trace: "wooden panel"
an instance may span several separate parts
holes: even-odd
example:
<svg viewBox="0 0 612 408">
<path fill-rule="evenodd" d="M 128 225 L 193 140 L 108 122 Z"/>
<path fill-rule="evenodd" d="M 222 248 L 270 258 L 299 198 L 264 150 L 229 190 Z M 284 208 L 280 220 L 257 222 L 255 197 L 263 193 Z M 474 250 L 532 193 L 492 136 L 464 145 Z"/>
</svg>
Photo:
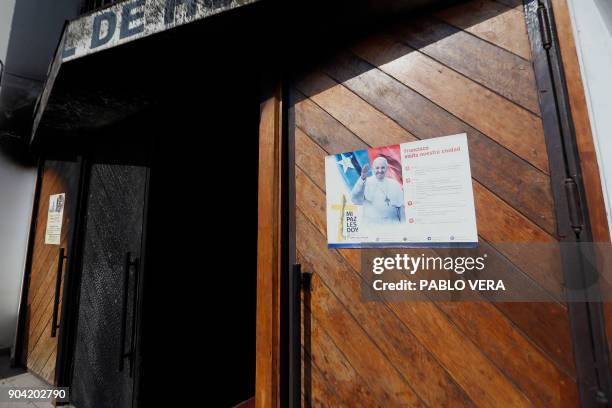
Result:
<svg viewBox="0 0 612 408">
<path fill-rule="evenodd" d="M 310 333 L 308 341 L 304 343 L 303 356 L 303 380 L 304 397 L 312 401 L 320 400 L 322 405 L 333 406 L 341 405 L 341 401 L 346 401 L 354 398 L 362 406 L 367 407 L 384 406 L 375 399 L 369 386 L 353 367 L 349 361 L 336 346 L 333 341 L 326 333 L 317 319 L 312 318 L 311 303 L 309 299 L 304 301 L 303 316 L 304 328 L 302 333 Z M 316 384 L 319 380 L 326 385 L 324 390 L 318 390 Z M 316 374 L 322 377 L 317 380 Z M 330 401 L 330 394 L 334 394 Z M 303 257 L 297 256 L 300 261 Z M 336 400 L 336 404 L 332 403 Z"/>
<path fill-rule="evenodd" d="M 356 54 L 442 107 L 459 118 L 467 122 L 499 143 L 543 171 L 548 173 L 548 164 L 541 120 L 535 115 L 519 107 L 500 96 L 408 46 L 398 43 L 389 34 L 370 37 L 353 48 Z"/>
<path fill-rule="evenodd" d="M 494 45 L 484 42 L 473 36 L 441 21 L 434 18 L 420 18 L 408 25 L 401 25 L 394 33 L 397 39 L 444 64 L 451 67 L 464 75 L 529 110 L 539 115 L 539 106 L 533 73 L 529 62 Z"/>
<path fill-rule="evenodd" d="M 300 251 L 304 263 L 320 271 L 320 277 L 329 285 L 335 289 L 335 293 L 341 302 L 348 305 L 349 312 L 360 322 L 362 327 L 401 374 L 405 381 L 413 387 L 428 405 L 443 406 L 453 402 L 458 405 L 468 399 L 431 355 L 416 339 L 406 326 L 402 325 L 384 304 L 376 302 L 368 304 L 351 301 L 360 296 L 360 280 L 346 267 L 337 267 L 342 261 L 338 257 L 326 250 L 323 236 L 317 235 L 317 241 L 312 241 L 308 238 L 301 239 L 298 244 L 304 247 Z M 310 220 L 317 225 L 318 233 L 323 234 L 325 230 L 324 198 L 322 192 L 310 182 L 302 171 L 298 169 L 297 176 L 298 182 L 301 187 L 297 200 L 298 208 L 302 208 L 310 214 L 314 206 L 322 211 L 317 210 L 317 217 Z M 313 300 L 318 295 L 313 290 Z"/>
<path fill-rule="evenodd" d="M 446 317 L 431 303 L 421 302 L 406 302 L 404 303 L 390 303 L 389 307 L 417 337 L 418 341 L 430 347 L 435 355 L 445 366 L 455 381 L 462 385 L 472 400 L 486 405 L 501 406 L 504 402 L 519 406 L 529 405 L 524 396 L 500 373 L 498 369 L 479 352 L 472 343 L 453 327 Z M 303 260 L 305 266 L 325 281 L 325 274 L 335 272 L 340 274 L 338 278 L 344 282 L 353 277 L 341 259 L 333 269 L 323 264 L 322 257 L 326 252 L 330 256 L 334 256 L 333 252 L 328 251 L 325 238 L 321 231 L 316 231 L 300 212 L 298 216 L 298 233 L 312 257 Z M 357 347 L 358 350 L 351 352 L 363 358 L 367 356 L 368 360 L 381 359 L 380 355 L 363 344 L 356 343 L 351 333 L 346 332 L 344 338 L 335 339 L 344 346 Z M 366 376 L 375 376 L 379 381 L 369 382 L 371 388 L 375 384 L 388 381 L 389 371 L 372 371 L 366 366 L 359 366 L 360 374 Z M 341 308 L 335 307 L 335 315 L 330 328 L 335 330 L 341 319 Z M 449 398 L 451 387 L 438 383 L 443 393 L 436 398 Z M 474 358 L 473 365 L 466 366 L 461 362 L 467 355 Z M 360 295 L 358 291 L 352 295 L 349 304 L 357 303 Z M 414 375 L 423 375 L 427 380 L 427 373 L 417 371 Z M 386 402 L 392 405 L 401 405 L 392 399 Z M 410 393 L 410 385 L 406 384 L 404 393 Z M 318 291 L 318 287 L 313 287 L 313 298 Z M 379 395 L 386 397 L 382 390 Z M 364 320 L 358 319 L 359 323 L 363 324 Z M 386 335 L 393 335 L 389 330 Z M 359 269 L 352 272 L 359 273 Z M 325 315 L 330 314 L 326 310 Z M 339 289 L 337 284 L 334 288 Z"/>
<path fill-rule="evenodd" d="M 518 327 L 523 331 L 527 332 L 561 370 L 571 377 L 575 377 L 575 369 L 572 354 L 571 342 L 569 330 L 566 320 L 567 309 L 559 303 L 542 303 L 534 304 L 533 303 L 497 303 L 496 306 Z M 324 158 L 329 152 L 325 151 L 299 128 L 296 128 L 296 162 L 301 189 L 297 189 L 300 196 L 304 195 L 304 190 L 309 192 L 306 196 L 320 212 L 316 222 L 319 227 L 324 232 L 325 220 L 323 216 L 324 206 L 323 202 L 314 199 L 319 193 L 309 185 L 308 180 L 318 187 L 321 191 L 325 190 L 324 174 L 321 170 L 324 166 Z M 486 241 L 481 240 L 482 253 L 487 253 L 489 269 L 496 273 L 498 278 L 502 278 L 507 282 L 512 282 L 512 277 L 521 271 Z M 356 251 L 342 251 L 343 257 L 348 258 L 353 254 L 351 263 L 358 269 L 360 258 Z M 545 294 L 534 294 L 537 298 L 544 299 Z M 557 333 L 556 339 L 551 338 L 550 333 Z M 443 251 L 438 250 L 439 255 L 446 256 Z M 302 178 L 302 174 L 307 174 L 307 179 Z"/>
<path fill-rule="evenodd" d="M 464 333 L 469 333 L 478 346 L 489 354 L 494 362 L 526 389 L 525 393 L 532 399 L 541 400 L 542 406 L 559 406 L 562 400 L 577 401 L 576 388 L 562 385 L 571 383 L 573 379 L 554 365 L 524 337 L 512 327 L 512 323 L 506 319 L 491 304 L 467 302 L 456 303 L 442 302 L 437 304 Z M 311 237 L 303 234 L 303 245 L 308 248 L 312 258 L 301 256 L 301 261 L 308 270 L 313 270 L 338 291 L 346 291 L 351 282 L 350 271 L 337 265 L 333 268 L 331 263 L 321 264 L 325 259 L 330 257 L 329 252 L 325 250 L 325 200 L 322 189 L 314 187 L 309 179 L 300 168 L 297 172 L 298 185 L 302 187 L 298 197 L 298 207 L 314 217 L 310 221 L 316 225 L 320 235 L 318 243 L 311 241 Z M 378 334 L 370 325 L 370 321 L 378 323 L 388 318 L 383 314 L 369 317 L 363 313 L 354 313 L 357 319 L 384 351 L 389 349 L 380 345 L 390 341 L 386 338 L 398 335 L 414 349 L 412 344 L 415 340 L 411 335 L 403 333 L 401 328 L 386 326 L 385 331 Z M 350 301 L 359 297 L 359 288 L 352 288 L 353 293 L 344 295 L 342 299 L 349 309 L 366 307 Z M 356 271 L 360 270 L 360 259 L 350 255 L 356 251 L 344 250 L 340 252 Z M 428 372 L 427 379 L 435 378 L 430 371 L 411 362 L 412 369 L 419 373 Z M 435 390 L 434 395 L 441 399 L 452 387 L 447 385 L 441 389 Z M 409 362 L 417 352 L 404 350 L 401 358 Z M 520 371 L 527 366 L 533 367 L 533 375 L 526 376 Z M 370 302 L 367 306 L 374 309 L 381 305 Z M 329 278 L 329 274 L 340 273 L 337 277 Z M 395 345 L 400 351 L 407 346 Z M 387 357 L 394 354 L 387 352 Z M 430 386 L 426 391 L 433 391 Z"/>
<path fill-rule="evenodd" d="M 469 146 L 472 156 L 472 173 L 474 178 L 550 233 L 555 232 L 555 222 L 552 207 L 552 196 L 548 177 L 544 174 L 466 123 L 461 121 L 416 92 L 364 61 L 350 54 L 345 53 L 323 68 L 325 72 L 419 139 L 424 139 L 443 134 L 467 133 Z M 490 163 L 495 160 L 501 167 L 513 170 L 495 173 L 490 171 Z M 532 180 L 528 185 L 523 180 Z"/>
<path fill-rule="evenodd" d="M 554 239 L 477 182 L 474 184 L 477 209 L 477 221 L 480 227 L 480 233 L 485 240 L 506 243 L 499 249 L 520 267 L 532 276 L 549 291 L 559 295 L 561 289 L 561 277 L 558 258 L 551 256 L 551 251 L 543 251 L 541 246 L 525 247 L 524 242 L 555 243 Z M 311 101 L 329 110 L 327 117 L 322 112 L 311 120 L 307 112 L 302 112 L 302 101 L 296 105 L 296 124 L 301 127 L 304 120 L 309 123 L 316 122 L 320 128 L 327 126 L 334 127 L 336 120 L 356 134 L 352 137 L 367 144 L 359 147 L 394 144 L 417 139 L 413 135 L 409 134 L 390 119 L 374 109 L 365 102 L 328 79 L 324 84 L 330 88 L 320 91 L 322 85 L 321 80 L 326 81 L 318 74 L 313 74 L 297 84 L 298 88 L 312 96 Z M 501 222 L 507 223 L 506 228 L 503 232 L 498 228 Z M 359 141 L 349 142 L 349 146 L 359 146 Z M 542 263 L 533 263 L 533 259 L 538 259 Z M 309 112 L 318 109 L 311 106 Z M 532 196 L 533 200 L 538 200 L 538 196 Z M 349 135 L 342 136 L 348 140 Z M 352 150 L 346 148 L 342 151 Z M 486 167 L 490 170 L 490 164 Z"/>
<path fill-rule="evenodd" d="M 304 299 L 304 353 L 312 365 L 303 385 L 304 400 L 323 405 L 370 406 L 578 406 L 578 393 L 566 305 L 553 299 L 563 288 L 547 154 L 522 9 L 511 0 L 502 2 L 476 1 L 425 17 L 408 19 L 382 32 L 372 34 L 332 56 L 294 81 L 291 101 L 295 112 L 296 247 L 303 270 L 313 271 L 313 290 Z M 328 154 L 464 132 L 468 134 L 481 251 L 490 255 L 490 274 L 510 280 L 531 279 L 534 291 L 547 303 L 490 303 L 484 292 L 477 302 L 398 302 L 381 295 L 377 301 L 366 301 L 360 296 L 366 277 L 362 275 L 360 250 L 326 248 L 324 156 Z M 445 249 L 418 250 L 418 253 L 445 254 Z"/>
<path fill-rule="evenodd" d="M 57 337 L 51 337 L 51 328 L 57 275 L 59 251 L 61 247 L 68 251 L 72 227 L 79 173 L 79 165 L 74 162 L 45 161 L 40 186 L 40 199 L 36 217 L 36 225 L 32 257 L 32 264 L 29 277 L 26 324 L 25 326 L 24 353 L 25 364 L 28 369 L 52 385 L 55 380 L 55 364 L 57 352 Z M 66 193 L 60 244 L 56 245 L 45 244 L 45 235 L 50 194 Z M 61 298 L 58 308 L 61 312 Z M 62 264 L 65 270 L 66 261 Z M 60 286 L 63 288 L 63 277 Z"/>
<path fill-rule="evenodd" d="M 496 242 L 506 242 L 500 250 L 516 264 L 533 277 L 545 288 L 555 293 L 559 293 L 561 282 L 559 261 L 553 252 L 544 250 L 541 246 L 526 246 L 515 242 L 543 242 L 554 243 L 552 237 L 541 231 L 509 206 L 486 190 L 475 185 L 477 189 L 478 223 L 481 227 L 481 235 L 486 239 Z M 536 308 L 537 312 L 531 311 L 528 318 L 514 307 L 506 308 L 522 317 L 519 321 L 524 329 L 529 331 L 538 342 L 558 363 L 565 371 L 570 373 L 574 371 L 567 321 L 561 322 L 556 317 L 565 315 L 565 311 L 556 311 L 557 307 L 548 307 Z M 330 134 L 339 129 L 337 121 L 319 107 L 313 106 L 311 101 L 304 100 L 296 104 L 296 124 L 301 127 L 305 123 L 317 125 L 312 127 L 316 136 L 312 136 L 317 142 L 329 140 L 322 134 Z M 298 145 L 297 152 L 297 160 L 307 153 L 313 163 L 315 158 L 331 152 L 315 152 L 312 148 L 306 149 Z M 353 135 L 354 140 L 350 140 L 350 135 L 342 132 L 342 140 L 354 148 L 366 147 L 360 139 Z M 316 168 L 308 172 L 310 178 L 322 180 L 323 175 L 318 173 Z M 555 341 L 551 341 L 548 329 L 553 325 L 558 335 Z M 352 106 L 346 101 L 342 100 L 336 107 L 337 111 L 343 109 L 339 106 Z M 303 132 L 298 128 L 295 135 L 298 142 L 302 139 Z M 393 143 L 382 136 L 380 144 Z M 505 230 L 498 230 L 498 225 L 506 225 Z M 380 123 L 377 129 L 384 130 L 384 126 Z M 358 118 L 369 117 L 365 113 Z M 314 100 L 323 94 L 319 93 Z M 302 109 L 307 104 L 307 110 Z M 537 195 L 532 198 L 537 201 Z M 322 98 L 317 99 L 322 103 Z M 323 169 L 322 164 L 318 169 Z"/>
<path fill-rule="evenodd" d="M 496 0 L 498 3 L 503 4 L 511 8 L 515 8 L 519 10 L 519 12 L 522 12 L 523 2 L 523 0 Z"/>
<path fill-rule="evenodd" d="M 279 300 L 279 277 L 281 254 L 280 250 L 281 231 L 280 220 L 281 146 L 280 128 L 281 122 L 280 89 L 261 104 L 260 111 L 258 193 L 258 238 L 257 293 L 256 388 L 255 402 L 257 408 L 277 407 L 280 403 L 280 371 Z"/>
<path fill-rule="evenodd" d="M 376 398 L 385 406 L 392 404 L 407 406 L 426 406 L 420 398 L 408 384 L 403 376 L 374 341 L 367 329 L 361 325 L 363 321 L 354 316 L 351 310 L 347 310 L 338 295 L 331 292 L 318 273 L 318 278 L 313 281 L 312 298 L 310 308 L 313 317 L 325 328 L 326 332 L 373 392 Z M 314 233 L 313 226 L 298 212 L 296 224 L 298 233 L 305 238 L 298 243 L 298 250 L 300 254 L 307 254 L 299 260 L 306 265 L 315 267 L 313 262 L 317 263 L 316 272 L 337 272 L 342 279 L 349 280 L 345 290 L 351 290 L 353 299 L 359 295 L 359 283 L 355 294 L 355 281 L 350 281 L 353 277 L 336 268 L 329 270 L 323 266 L 327 261 L 327 267 L 331 264 L 338 265 L 339 258 L 332 260 L 328 259 L 335 254 L 318 250 L 326 247 L 325 242 L 315 241 L 319 236 Z M 326 258 L 321 258 L 322 254 L 327 254 Z M 386 381 L 380 381 L 381 376 Z"/>
<path fill-rule="evenodd" d="M 436 14 L 440 18 L 472 34 L 512 52 L 526 59 L 531 59 L 530 44 L 527 36 L 526 23 L 521 9 L 512 9 L 499 2 L 487 0 L 473 0 L 442 11 Z"/>
</svg>

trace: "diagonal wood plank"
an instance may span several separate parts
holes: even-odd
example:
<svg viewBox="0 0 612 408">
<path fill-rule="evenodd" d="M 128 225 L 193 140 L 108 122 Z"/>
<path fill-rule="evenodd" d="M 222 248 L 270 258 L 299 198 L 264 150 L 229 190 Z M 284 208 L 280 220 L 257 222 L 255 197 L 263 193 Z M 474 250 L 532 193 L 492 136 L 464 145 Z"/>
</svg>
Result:
<svg viewBox="0 0 612 408">
<path fill-rule="evenodd" d="M 422 17 L 397 25 L 393 31 L 395 38 L 402 42 L 473 80 L 516 103 L 540 116 L 540 110 L 534 75 L 530 62 L 465 32 L 442 21 L 431 17 Z"/>
<path fill-rule="evenodd" d="M 576 389 L 572 385 L 573 381 L 567 374 L 560 370 L 520 333 L 492 304 L 484 302 L 439 302 L 438 305 L 462 331 L 468 335 L 502 370 L 507 376 L 513 379 L 537 406 L 558 406 L 560 402 L 558 384 L 567 384 L 562 390 L 566 399 L 577 398 Z M 301 169 L 297 168 L 296 172 L 298 189 L 297 204 L 324 237 L 325 231 L 325 198 L 323 192 L 305 175 Z M 346 258 L 355 270 L 361 270 L 361 259 L 354 256 Z M 346 278 L 341 282 L 334 282 L 333 288 L 346 286 Z M 344 256 L 348 253 L 355 254 L 359 251 L 344 250 L 339 252 Z M 530 375 L 524 375 L 527 367 L 530 371 Z"/>
<path fill-rule="evenodd" d="M 508 7 L 511 8 L 517 9 L 518 11 L 522 11 L 523 9 L 523 0 L 495 0 L 495 1 Z"/>
<path fill-rule="evenodd" d="M 353 301 L 360 297 L 361 283 L 359 279 L 353 276 L 347 268 L 339 266 L 337 257 L 330 256 L 328 251 L 316 251 L 309 245 L 310 251 L 300 251 L 310 264 L 313 256 L 319 259 L 321 271 L 319 275 L 351 313 L 391 362 L 429 406 L 467 405 L 468 398 L 441 367 L 433 357 L 414 337 L 407 327 L 394 317 L 388 308 L 381 302 L 362 303 Z M 298 168 L 296 172 L 298 189 L 297 200 L 298 208 L 305 210 L 315 207 L 319 217 L 308 217 L 311 221 L 316 222 L 319 231 L 325 231 L 325 205 L 321 198 L 322 194 L 307 178 L 307 176 Z M 306 245 L 307 239 L 302 236 L 300 240 Z"/>
<path fill-rule="evenodd" d="M 530 402 L 466 337 L 459 333 L 445 315 L 430 302 L 399 302 L 388 304 L 394 312 L 414 334 L 420 343 L 426 345 L 456 381 L 477 405 L 500 406 L 507 404 L 514 406 L 531 406 Z M 315 273 L 320 275 L 336 271 L 337 267 L 328 270 L 320 263 L 324 254 L 332 255 L 333 251 L 328 251 L 325 238 L 314 227 L 300 209 L 297 214 L 297 229 L 300 239 L 310 256 L 306 261 Z M 336 261 L 341 268 L 343 279 L 352 279 L 340 260 Z M 353 298 L 353 302 L 359 296 L 358 292 Z"/>
<path fill-rule="evenodd" d="M 302 374 L 302 395 L 301 406 L 308 407 L 341 406 L 342 402 L 336 393 L 330 382 L 320 371 L 316 366 L 313 366 L 307 377 Z M 312 357 L 302 350 L 302 367 L 309 364 Z M 374 408 L 380 405 L 372 405 Z"/>
<path fill-rule="evenodd" d="M 311 371 L 318 371 L 328 386 L 332 388 L 339 405 L 342 401 L 355 400 L 361 406 L 369 407 L 383 406 L 376 399 L 371 389 L 333 342 L 318 320 L 312 317 L 309 301 L 304 306 L 304 311 L 303 325 L 308 318 L 308 333 L 310 339 L 302 341 L 304 355 L 310 358 L 302 368 L 303 372 L 311 365 L 315 368 Z M 306 375 L 302 378 L 304 394 L 307 395 L 308 379 Z M 302 262 L 302 255 L 298 252 L 298 260 Z M 304 336 L 307 332 L 303 327 L 302 333 Z M 326 403 L 331 404 L 332 400 Z"/>
<path fill-rule="evenodd" d="M 436 16 L 449 23 L 518 55 L 527 60 L 531 60 L 531 51 L 524 16 L 520 9 L 507 7 L 501 3 L 488 0 L 474 0 L 459 4 L 453 7 L 446 8 L 438 12 Z"/>
<path fill-rule="evenodd" d="M 314 279 L 311 294 L 310 309 L 313 316 L 345 356 L 354 368 L 369 386 L 378 401 L 385 405 L 425 406 L 421 399 L 410 387 L 374 342 L 369 335 L 330 290 L 318 279 Z M 311 253 L 312 248 L 308 246 L 305 239 L 300 239 L 297 243 L 299 253 L 308 258 L 301 260 L 307 265 L 312 263 Z M 297 223 L 297 230 L 307 226 L 298 214 Z M 324 273 L 317 267 L 316 272 Z M 378 381 L 382 377 L 386 381 Z M 297 233 L 304 237 L 303 233 Z"/>
<path fill-rule="evenodd" d="M 417 51 L 396 41 L 389 35 L 372 36 L 352 48 L 356 54 L 422 95 L 482 132 L 544 172 L 548 174 L 548 160 L 541 120 L 537 116 Z"/>
</svg>

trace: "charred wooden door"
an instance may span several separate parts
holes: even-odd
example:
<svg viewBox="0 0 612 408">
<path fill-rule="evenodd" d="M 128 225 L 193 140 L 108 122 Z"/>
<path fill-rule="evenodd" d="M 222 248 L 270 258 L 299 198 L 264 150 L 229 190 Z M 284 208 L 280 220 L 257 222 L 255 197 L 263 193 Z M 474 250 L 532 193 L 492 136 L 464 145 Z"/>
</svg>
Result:
<svg viewBox="0 0 612 408">
<path fill-rule="evenodd" d="M 71 399 L 77 408 L 132 407 L 135 372 L 138 357 L 137 346 L 137 321 L 139 310 L 138 296 L 142 269 L 141 253 L 147 174 L 147 168 L 139 166 L 94 163 L 91 167 L 86 217 L 76 336 L 71 389 Z"/>
<path fill-rule="evenodd" d="M 71 240 L 80 174 L 80 162 L 68 160 L 59 161 L 45 160 L 42 165 L 38 189 L 38 207 L 36 212 L 35 227 L 31 252 L 31 267 L 28 276 L 27 305 L 23 337 L 22 358 L 28 369 L 49 383 L 54 385 L 60 320 L 60 313 L 62 304 L 61 297 L 68 257 L 72 250 Z M 45 241 L 50 201 L 50 196 L 65 193 L 62 225 L 59 243 L 49 243 Z"/>
<path fill-rule="evenodd" d="M 304 296 L 303 378 L 302 393 L 305 405 L 342 406 L 577 406 L 580 399 L 567 304 L 557 301 L 533 303 L 448 302 L 361 302 L 362 272 L 360 250 L 328 250 L 326 238 L 324 155 L 466 132 L 468 136 L 480 246 L 490 260 L 531 278 L 543 292 L 560 293 L 564 281 L 560 258 L 539 253 L 537 244 L 555 246 L 559 240 L 548 153 L 524 10 L 521 0 L 475 0 L 415 17 L 406 18 L 386 30 L 360 39 L 293 82 L 290 130 L 295 142 L 295 209 L 296 257 L 303 270 L 313 272 L 312 291 Z"/>
</svg>

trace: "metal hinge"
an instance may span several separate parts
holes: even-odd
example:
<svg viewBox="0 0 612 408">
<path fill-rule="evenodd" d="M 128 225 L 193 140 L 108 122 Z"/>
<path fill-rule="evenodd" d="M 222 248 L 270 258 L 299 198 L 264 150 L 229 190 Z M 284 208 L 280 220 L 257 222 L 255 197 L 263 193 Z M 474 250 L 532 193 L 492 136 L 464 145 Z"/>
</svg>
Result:
<svg viewBox="0 0 612 408">
<path fill-rule="evenodd" d="M 552 44 L 552 31 L 551 22 L 548 10 L 545 5 L 541 4 L 537 7 L 537 12 L 543 48 L 547 50 L 551 48 Z"/>
<path fill-rule="evenodd" d="M 573 230 L 576 234 L 578 236 L 581 232 L 584 226 L 584 222 L 582 212 L 582 208 L 577 184 L 573 178 L 566 178 L 564 184 L 567 198 L 568 202 L 568 206 L 570 221 L 570 225 Z"/>
</svg>

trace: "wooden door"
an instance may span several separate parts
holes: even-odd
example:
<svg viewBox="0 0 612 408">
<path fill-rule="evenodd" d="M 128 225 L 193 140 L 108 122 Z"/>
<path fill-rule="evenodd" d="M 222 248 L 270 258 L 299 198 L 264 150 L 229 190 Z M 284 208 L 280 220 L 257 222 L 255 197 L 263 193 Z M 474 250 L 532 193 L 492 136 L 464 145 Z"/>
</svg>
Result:
<svg viewBox="0 0 612 408">
<path fill-rule="evenodd" d="M 135 377 L 138 354 L 137 348 L 139 293 L 143 270 L 142 253 L 142 243 L 146 187 L 148 172 L 144 166 L 94 163 L 91 167 L 88 193 L 78 311 L 71 390 L 71 401 L 79 408 L 132 408 Z"/>
<path fill-rule="evenodd" d="M 39 187 L 39 202 L 36 214 L 36 225 L 33 240 L 31 268 L 28 279 L 26 322 L 24 332 L 23 361 L 29 370 L 49 383 L 54 385 L 59 328 L 53 330 L 54 310 L 57 317 L 56 323 L 60 325 L 61 297 L 67 264 L 67 258 L 72 250 L 71 241 L 80 171 L 80 163 L 68 160 L 64 161 L 45 160 L 43 164 Z M 63 219 L 59 244 L 45 239 L 51 196 L 65 193 L 64 200 Z M 59 258 L 63 254 L 65 259 Z"/>
<path fill-rule="evenodd" d="M 324 155 L 466 132 L 468 136 L 480 246 L 494 260 L 532 278 L 542 290 L 559 293 L 564 281 L 559 259 L 544 258 L 526 243 L 556 244 L 558 240 L 549 163 L 524 11 L 521 0 L 475 0 L 407 19 L 353 43 L 296 80 L 291 91 L 295 148 L 296 257 L 303 270 L 313 272 L 312 290 L 304 297 L 303 382 L 302 390 L 305 406 L 491 406 L 539 406 L 543 407 L 578 406 L 579 396 L 567 305 L 561 302 L 531 303 L 451 302 L 365 302 L 361 300 L 362 271 L 360 249 L 327 249 L 325 202 Z"/>
</svg>

